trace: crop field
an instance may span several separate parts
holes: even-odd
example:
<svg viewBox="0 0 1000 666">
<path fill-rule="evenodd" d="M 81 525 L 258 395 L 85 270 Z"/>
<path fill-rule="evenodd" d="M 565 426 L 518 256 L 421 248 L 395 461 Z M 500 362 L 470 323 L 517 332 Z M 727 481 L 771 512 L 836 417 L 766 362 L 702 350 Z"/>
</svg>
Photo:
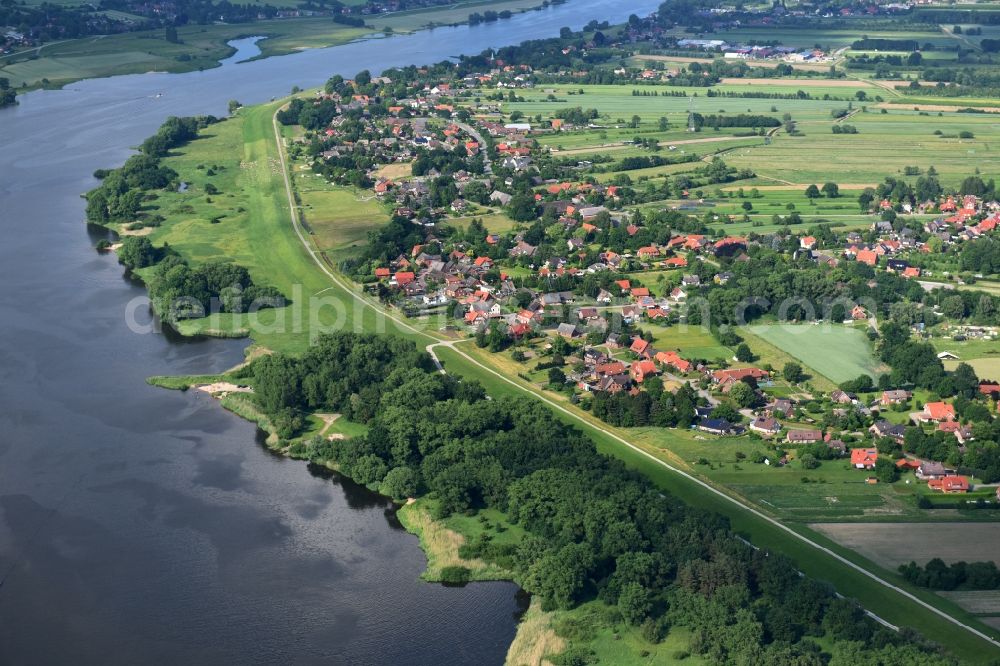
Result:
<svg viewBox="0 0 1000 666">
<path fill-rule="evenodd" d="M 970 613 L 1000 615 L 1000 590 L 990 590 L 988 591 L 942 591 L 938 593 L 961 607 Z M 1000 617 L 994 619 L 1000 620 Z"/>
<path fill-rule="evenodd" d="M 1000 379 L 1000 356 L 996 356 L 991 358 L 974 358 L 961 361 L 944 361 L 945 369 L 952 370 L 958 365 L 963 362 L 971 366 L 975 371 L 977 376 L 983 379 Z"/>
<path fill-rule="evenodd" d="M 721 95 L 709 98 L 703 89 L 661 85 L 636 87 L 645 92 L 659 91 L 661 96 L 634 96 L 629 86 L 548 86 L 520 93 L 526 101 L 504 104 L 504 111 L 520 111 L 528 118 L 553 118 L 558 110 L 576 106 L 599 111 L 595 129 L 565 132 L 541 137 L 542 144 L 582 160 L 594 155 L 607 155 L 616 159 L 653 153 L 628 144 L 636 137 L 658 140 L 661 156 L 709 155 L 722 150 L 727 164 L 756 171 L 760 183 L 800 186 L 831 181 L 846 184 L 878 184 L 887 175 L 902 175 L 906 166 L 935 167 L 945 182 L 956 183 L 969 174 L 971 162 L 985 173 L 1000 171 L 1000 125 L 991 114 L 957 113 L 974 100 L 935 99 L 954 109 L 950 111 L 917 110 L 895 91 L 863 81 L 808 79 L 777 79 L 753 84 L 738 79 L 712 88 Z M 705 128 L 695 133 L 687 131 L 689 111 L 704 114 L 759 114 L 781 119 L 787 112 L 796 123 L 796 135 L 777 131 L 768 143 L 760 136 L 747 136 L 747 128 Z M 847 201 L 830 201 L 825 212 L 797 205 L 797 211 L 808 218 L 846 216 L 853 222 L 858 211 Z M 633 180 L 657 178 L 697 168 L 695 163 L 648 168 L 626 172 Z M 801 89 L 813 99 L 765 99 L 720 96 L 727 94 L 757 93 L 797 94 Z M 857 134 L 832 134 L 837 121 L 832 114 L 850 110 L 850 116 L 838 123 L 855 127 Z M 627 127 L 633 115 L 639 118 L 638 128 Z M 666 130 L 658 129 L 661 116 L 670 124 Z M 772 207 L 757 213 L 769 217 L 775 212 Z M 615 178 L 617 172 L 599 175 L 604 180 Z M 664 96 L 684 92 L 684 97 Z"/>
<path fill-rule="evenodd" d="M 873 355 L 870 343 L 861 329 L 839 325 L 801 325 L 778 324 L 749 326 L 750 332 L 762 338 L 802 362 L 804 366 L 837 383 L 858 377 L 863 374 L 874 375 L 879 367 L 879 362 Z"/>
<path fill-rule="evenodd" d="M 862 32 L 870 38 L 901 39 L 913 39 L 922 44 L 931 43 L 938 47 L 954 47 L 957 40 L 942 32 L 920 31 L 909 31 L 849 30 L 814 30 L 787 28 L 743 28 L 713 33 L 712 38 L 739 42 L 776 40 L 780 45 L 810 47 L 818 44 L 826 50 L 833 50 L 850 45 L 861 37 Z"/>
<path fill-rule="evenodd" d="M 809 525 L 814 529 L 887 569 L 894 570 L 897 566 L 914 561 L 921 565 L 936 557 L 948 563 L 960 561 L 986 561 L 995 560 L 1000 552 L 1000 532 L 990 524 L 976 523 L 888 523 L 868 524 L 821 523 Z"/>
</svg>

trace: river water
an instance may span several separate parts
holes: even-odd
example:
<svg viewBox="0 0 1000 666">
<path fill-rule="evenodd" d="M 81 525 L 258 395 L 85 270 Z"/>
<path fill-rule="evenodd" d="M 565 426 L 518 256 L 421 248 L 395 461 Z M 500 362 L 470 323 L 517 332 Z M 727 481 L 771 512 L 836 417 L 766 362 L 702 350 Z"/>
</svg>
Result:
<svg viewBox="0 0 1000 666">
<path fill-rule="evenodd" d="M 213 664 L 228 663 L 501 664 L 525 601 L 513 583 L 492 583 L 449 588 L 418 581 L 425 562 L 416 540 L 400 528 L 387 501 L 347 481 L 266 452 L 253 425 L 223 411 L 209 398 L 147 387 L 147 375 L 216 372 L 240 362 L 245 341 L 184 341 L 157 334 L 135 335 L 125 324 L 125 303 L 143 293 L 111 258 L 94 253 L 95 233 L 84 226 L 81 194 L 94 186 L 93 169 L 117 165 L 169 115 L 223 114 L 230 98 L 249 105 L 323 82 L 329 75 L 440 61 L 450 56 L 557 34 L 562 25 L 578 28 L 591 19 L 618 21 L 656 9 L 656 1 L 571 0 L 568 4 L 490 24 L 445 28 L 239 64 L 257 51 L 251 40 L 237 42 L 238 53 L 217 69 L 183 74 L 152 74 L 83 81 L 59 90 L 28 93 L 17 107 L 0 111 L 0 476 L 0 664 Z"/>
</svg>

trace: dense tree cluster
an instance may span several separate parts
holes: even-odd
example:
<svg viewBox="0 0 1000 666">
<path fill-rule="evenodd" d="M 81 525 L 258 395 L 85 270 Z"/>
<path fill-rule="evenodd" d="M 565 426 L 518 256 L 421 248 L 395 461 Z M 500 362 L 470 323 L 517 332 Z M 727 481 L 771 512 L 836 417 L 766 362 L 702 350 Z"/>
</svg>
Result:
<svg viewBox="0 0 1000 666">
<path fill-rule="evenodd" d="M 0 108 L 12 105 L 16 103 L 16 92 L 10 85 L 9 79 L 5 77 L 0 77 Z"/>
<path fill-rule="evenodd" d="M 520 584 L 540 598 L 544 609 L 570 608 L 596 598 L 614 608 L 651 641 L 659 641 L 672 624 L 692 627 L 691 650 L 718 662 L 824 664 L 818 648 L 806 636 L 827 636 L 834 652 L 853 650 L 852 642 L 901 658 L 909 652 L 932 664 L 936 658 L 873 623 L 854 602 L 835 598 L 830 588 L 800 576 L 788 559 L 756 550 L 734 537 L 721 517 L 686 506 L 616 460 L 600 454 L 587 436 L 555 419 L 542 404 L 526 399 L 485 400 L 481 388 L 430 371 L 428 357 L 411 343 L 395 339 L 342 333 L 327 337 L 298 360 L 278 354 L 258 360 L 253 369 L 259 404 L 273 417 L 302 408 L 340 411 L 368 424 L 368 434 L 346 440 L 316 439 L 298 451 L 319 462 L 333 462 L 354 479 L 398 498 L 429 494 L 439 517 L 494 507 L 528 534 L 517 543 L 498 544 L 486 534 L 461 547 L 463 556 L 482 558 L 511 570 Z"/>
<path fill-rule="evenodd" d="M 994 561 L 968 563 L 961 561 L 948 565 L 939 558 L 933 558 L 923 568 L 914 562 L 899 566 L 899 571 L 906 580 L 918 586 L 941 590 L 994 590 L 1000 588 L 1000 573 Z"/>
</svg>

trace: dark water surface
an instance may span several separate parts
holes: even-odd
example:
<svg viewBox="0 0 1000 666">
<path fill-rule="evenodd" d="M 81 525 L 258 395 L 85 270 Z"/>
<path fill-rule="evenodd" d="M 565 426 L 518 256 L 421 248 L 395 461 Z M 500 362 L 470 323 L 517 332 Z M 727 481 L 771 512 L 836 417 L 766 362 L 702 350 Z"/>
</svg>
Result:
<svg viewBox="0 0 1000 666">
<path fill-rule="evenodd" d="M 256 50 L 248 39 L 222 68 L 179 75 L 153 74 L 78 82 L 65 89 L 24 94 L 18 107 L 0 111 L 0 581 L 0 664 L 210 664 L 235 663 L 466 664 L 502 663 L 522 602 L 513 583 L 478 584 L 459 589 L 420 583 L 424 560 L 415 539 L 400 529 L 387 502 L 348 482 L 267 453 L 252 425 L 220 409 L 211 399 L 146 386 L 147 375 L 217 372 L 240 361 L 245 341 L 179 341 L 160 334 L 136 335 L 125 326 L 125 306 L 143 290 L 125 278 L 113 259 L 93 252 L 94 237 L 82 222 L 84 205 L 79 195 L 94 186 L 93 169 L 117 165 L 169 115 L 224 114 L 227 100 L 255 103 L 324 81 L 331 74 L 442 60 L 448 56 L 555 34 L 563 24 L 577 28 L 593 18 L 617 21 L 655 9 L 656 1 L 571 0 L 569 4 L 487 25 L 443 29 L 239 64 Z"/>
</svg>

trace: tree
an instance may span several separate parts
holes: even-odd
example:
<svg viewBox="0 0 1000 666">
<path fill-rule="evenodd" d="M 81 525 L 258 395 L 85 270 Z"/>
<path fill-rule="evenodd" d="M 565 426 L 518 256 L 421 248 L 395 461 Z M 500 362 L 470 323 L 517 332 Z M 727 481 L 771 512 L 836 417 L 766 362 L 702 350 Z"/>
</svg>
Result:
<svg viewBox="0 0 1000 666">
<path fill-rule="evenodd" d="M 132 269 L 142 268 L 150 266 L 156 263 L 159 258 L 159 251 L 152 244 L 148 237 L 140 236 L 126 236 L 122 242 L 122 244 L 118 251 L 118 258 L 120 263 Z"/>
<path fill-rule="evenodd" d="M 176 27 L 172 25 L 167 25 L 165 29 L 164 37 L 167 42 L 176 44 L 180 42 L 177 31 Z"/>
<path fill-rule="evenodd" d="M 815 199 L 820 197 L 821 195 L 819 188 L 814 184 L 810 184 L 805 191 L 805 196 L 810 199 Z"/>
<path fill-rule="evenodd" d="M 562 387 L 566 381 L 565 373 L 559 368 L 550 368 L 548 372 L 548 383 L 553 386 Z"/>
<path fill-rule="evenodd" d="M 228 103 L 228 114 L 233 115 L 240 107 L 241 109 L 242 105 L 239 101 L 235 100 L 230 100 Z"/>
<path fill-rule="evenodd" d="M 402 466 L 394 468 L 387 473 L 379 487 L 379 492 L 399 501 L 416 495 L 418 488 L 417 476 L 411 468 L 406 466 Z"/>
<path fill-rule="evenodd" d="M 729 396 L 734 402 L 742 408 L 749 408 L 753 406 L 757 399 L 756 393 L 750 385 L 744 382 L 736 382 L 729 391 Z"/>
<path fill-rule="evenodd" d="M 630 582 L 623 587 L 618 600 L 618 608 L 624 620 L 633 627 L 642 623 L 652 610 L 651 594 L 649 590 L 637 582 Z"/>
<path fill-rule="evenodd" d="M 754 356 L 749 346 L 745 343 L 740 343 L 737 347 L 735 353 L 735 357 L 737 361 L 745 363 L 753 362 Z"/>
<path fill-rule="evenodd" d="M 833 182 L 828 182 L 823 185 L 822 190 L 823 194 L 828 198 L 836 198 L 840 196 L 838 183 Z"/>
<path fill-rule="evenodd" d="M 802 366 L 795 362 L 787 362 L 783 368 L 782 375 L 789 383 L 800 383 L 804 378 L 804 374 Z"/>
<path fill-rule="evenodd" d="M 809 470 L 818 468 L 820 465 L 820 463 L 814 455 L 810 454 L 803 454 L 800 459 L 800 463 L 803 469 Z"/>
<path fill-rule="evenodd" d="M 875 464 L 874 472 L 877 479 L 882 483 L 893 483 L 899 479 L 899 470 L 893 461 L 886 458 L 878 458 Z"/>
</svg>

